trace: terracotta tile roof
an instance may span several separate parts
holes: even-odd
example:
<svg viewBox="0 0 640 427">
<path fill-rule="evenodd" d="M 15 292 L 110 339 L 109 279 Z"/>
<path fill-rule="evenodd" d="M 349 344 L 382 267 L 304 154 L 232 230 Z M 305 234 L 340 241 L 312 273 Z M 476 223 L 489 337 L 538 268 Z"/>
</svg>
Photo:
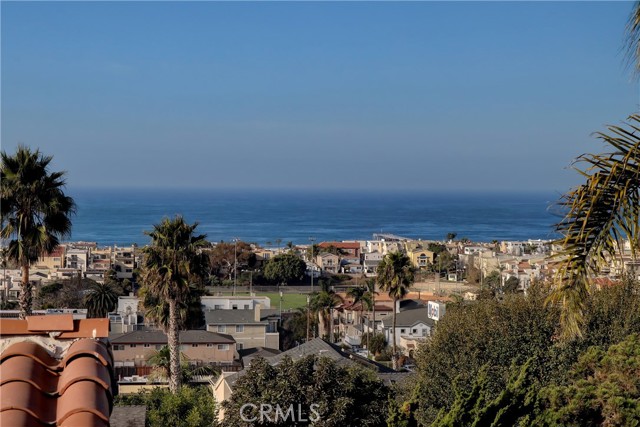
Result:
<svg viewBox="0 0 640 427">
<path fill-rule="evenodd" d="M 0 426 L 67 426 L 71 427 L 86 426 L 108 426 L 112 409 L 114 390 L 113 359 L 106 340 L 92 338 L 104 332 L 100 327 L 103 319 L 73 320 L 71 315 L 29 316 L 26 320 L 2 319 L 2 350 L 0 357 Z M 85 335 L 79 339 L 59 339 L 64 334 Z M 45 320 L 51 320 L 47 329 Z M 48 336 L 51 331 L 54 337 Z M 106 329 L 108 334 L 108 319 Z M 29 337 L 26 332 L 31 332 Z"/>
</svg>

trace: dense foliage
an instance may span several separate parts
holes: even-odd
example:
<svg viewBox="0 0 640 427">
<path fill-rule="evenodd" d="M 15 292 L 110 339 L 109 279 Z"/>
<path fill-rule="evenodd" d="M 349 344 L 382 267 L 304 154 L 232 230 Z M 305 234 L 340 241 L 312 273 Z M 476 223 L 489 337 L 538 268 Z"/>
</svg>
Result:
<svg viewBox="0 0 640 427">
<path fill-rule="evenodd" d="M 278 255 L 268 261 L 264 268 L 264 277 L 272 282 L 284 284 L 288 284 L 294 281 L 303 279 L 306 269 L 306 263 L 300 258 L 294 254 L 290 253 Z"/>
<path fill-rule="evenodd" d="M 216 409 L 216 403 L 210 387 L 182 387 L 175 395 L 164 388 L 155 388 L 135 394 L 116 396 L 114 404 L 119 406 L 136 405 L 146 405 L 147 427 L 210 427 L 217 426 Z"/>
<path fill-rule="evenodd" d="M 293 425 L 290 417 L 286 422 L 282 417 L 275 421 L 274 411 L 271 414 L 271 421 L 265 420 L 259 425 L 259 409 L 261 404 L 278 406 L 286 412 L 293 404 L 295 415 L 299 426 L 312 425 L 320 427 L 341 426 L 339 427 L 384 426 L 386 416 L 387 388 L 377 377 L 373 371 L 357 366 L 349 367 L 339 366 L 332 359 L 309 356 L 294 362 L 289 358 L 285 358 L 276 366 L 272 366 L 263 358 L 254 359 L 246 374 L 236 381 L 232 398 L 222 404 L 225 411 L 225 426 L 243 426 L 252 425 L 275 426 L 288 426 Z M 254 424 L 243 422 L 241 412 L 245 404 L 252 404 L 256 407 L 245 407 L 243 412 L 246 418 L 258 417 Z M 314 409 L 317 414 L 317 419 L 314 423 L 308 420 L 315 417 Z"/>
<path fill-rule="evenodd" d="M 574 367 L 579 358 L 589 354 L 589 347 L 596 346 L 603 349 L 625 340 L 631 334 L 640 332 L 640 287 L 637 282 L 628 279 L 621 284 L 593 292 L 585 305 L 585 331 L 582 339 L 566 342 L 557 339 L 557 327 L 560 315 L 559 308 L 544 304 L 548 292 L 536 286 L 527 297 L 520 295 L 507 295 L 502 300 L 488 299 L 466 304 L 460 303 L 449 305 L 445 318 L 440 322 L 433 338 L 419 350 L 417 359 L 419 380 L 413 395 L 407 402 L 415 405 L 414 417 L 423 425 L 445 426 L 464 425 L 530 425 L 547 405 L 557 404 L 556 412 L 563 412 L 559 391 L 553 392 L 556 399 L 546 403 L 539 400 L 540 390 L 562 390 L 588 371 Z M 625 398 L 611 387 L 611 399 Z"/>
</svg>

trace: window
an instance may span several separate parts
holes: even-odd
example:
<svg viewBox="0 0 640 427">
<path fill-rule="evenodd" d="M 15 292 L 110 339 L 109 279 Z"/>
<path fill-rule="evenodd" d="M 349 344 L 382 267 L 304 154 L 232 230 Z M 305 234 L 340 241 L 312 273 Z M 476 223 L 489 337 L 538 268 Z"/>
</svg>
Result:
<svg viewBox="0 0 640 427">
<path fill-rule="evenodd" d="M 192 344 L 191 347 L 194 348 L 198 347 L 198 344 Z"/>
<path fill-rule="evenodd" d="M 217 332 L 223 333 L 226 332 L 226 328 L 225 325 L 218 325 L 217 328 Z"/>
<path fill-rule="evenodd" d="M 149 348 L 150 346 L 150 344 L 144 344 L 144 348 Z"/>
<path fill-rule="evenodd" d="M 236 325 L 235 329 L 237 333 L 238 332 L 244 332 L 244 325 Z"/>
<path fill-rule="evenodd" d="M 413 329 L 412 332 L 414 334 L 418 333 L 417 332 L 417 329 Z"/>
<path fill-rule="evenodd" d="M 244 309 L 248 309 L 251 307 L 248 305 L 244 305 Z"/>
<path fill-rule="evenodd" d="M 237 310 L 238 309 L 238 305 L 237 304 L 233 304 L 232 308 L 233 310 Z"/>
<path fill-rule="evenodd" d="M 242 350 L 243 348 L 243 344 L 241 343 L 236 343 L 236 350 Z"/>
<path fill-rule="evenodd" d="M 130 344 L 130 348 L 135 348 L 136 346 L 136 344 Z"/>
<path fill-rule="evenodd" d="M 214 305 L 214 309 L 216 310 L 220 310 L 224 308 L 223 307 L 222 305 Z"/>
<path fill-rule="evenodd" d="M 163 347 L 164 346 L 160 344 L 156 344 L 155 347 L 156 350 L 161 350 Z"/>
<path fill-rule="evenodd" d="M 114 345 L 114 350 L 119 351 L 124 350 L 124 345 Z"/>
<path fill-rule="evenodd" d="M 404 334 L 406 331 L 403 327 L 400 331 L 400 333 Z"/>
<path fill-rule="evenodd" d="M 229 345 L 227 344 L 218 344 L 217 348 L 219 349 L 217 350 L 222 350 L 224 351 L 229 350 Z"/>
<path fill-rule="evenodd" d="M 206 347 L 213 347 L 213 344 L 209 343 L 208 344 L 207 342 Z"/>
</svg>

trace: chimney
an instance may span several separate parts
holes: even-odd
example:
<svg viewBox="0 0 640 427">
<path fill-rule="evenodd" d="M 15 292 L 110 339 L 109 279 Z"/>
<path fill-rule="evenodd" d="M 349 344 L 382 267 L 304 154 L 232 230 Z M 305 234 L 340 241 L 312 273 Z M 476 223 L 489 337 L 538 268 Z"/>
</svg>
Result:
<svg viewBox="0 0 640 427">
<path fill-rule="evenodd" d="M 254 311 L 255 319 L 253 319 L 257 322 L 260 322 L 261 320 L 261 314 L 262 304 L 259 303 L 255 305 Z"/>
</svg>

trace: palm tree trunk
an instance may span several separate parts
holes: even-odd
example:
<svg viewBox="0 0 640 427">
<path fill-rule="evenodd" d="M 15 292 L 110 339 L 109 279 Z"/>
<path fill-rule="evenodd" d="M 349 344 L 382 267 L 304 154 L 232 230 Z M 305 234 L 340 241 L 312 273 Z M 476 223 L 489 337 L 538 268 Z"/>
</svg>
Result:
<svg viewBox="0 0 640 427">
<path fill-rule="evenodd" d="M 373 331 L 369 333 L 368 338 L 367 349 L 369 357 L 370 355 L 370 345 L 369 347 L 370 342 L 370 338 L 371 334 L 374 334 L 374 337 L 376 332 L 375 327 L 376 323 L 375 310 L 375 287 L 374 285 L 372 296 L 372 311 L 373 327 Z"/>
<path fill-rule="evenodd" d="M 32 288 L 31 284 L 29 280 L 29 264 L 27 263 L 22 265 L 22 279 L 20 297 L 19 301 L 20 307 L 20 318 L 23 319 L 27 316 L 31 314 L 32 304 Z"/>
<path fill-rule="evenodd" d="M 169 388 L 172 393 L 176 394 L 181 385 L 181 378 L 179 354 L 179 343 L 177 314 L 177 302 L 173 299 L 169 299 L 169 325 L 167 333 L 169 350 L 170 351 L 169 376 Z"/>
<path fill-rule="evenodd" d="M 394 297 L 393 303 L 394 301 L 393 312 L 393 336 L 392 357 L 392 368 L 397 371 L 397 355 L 396 334 L 396 305 L 397 301 Z"/>
</svg>

